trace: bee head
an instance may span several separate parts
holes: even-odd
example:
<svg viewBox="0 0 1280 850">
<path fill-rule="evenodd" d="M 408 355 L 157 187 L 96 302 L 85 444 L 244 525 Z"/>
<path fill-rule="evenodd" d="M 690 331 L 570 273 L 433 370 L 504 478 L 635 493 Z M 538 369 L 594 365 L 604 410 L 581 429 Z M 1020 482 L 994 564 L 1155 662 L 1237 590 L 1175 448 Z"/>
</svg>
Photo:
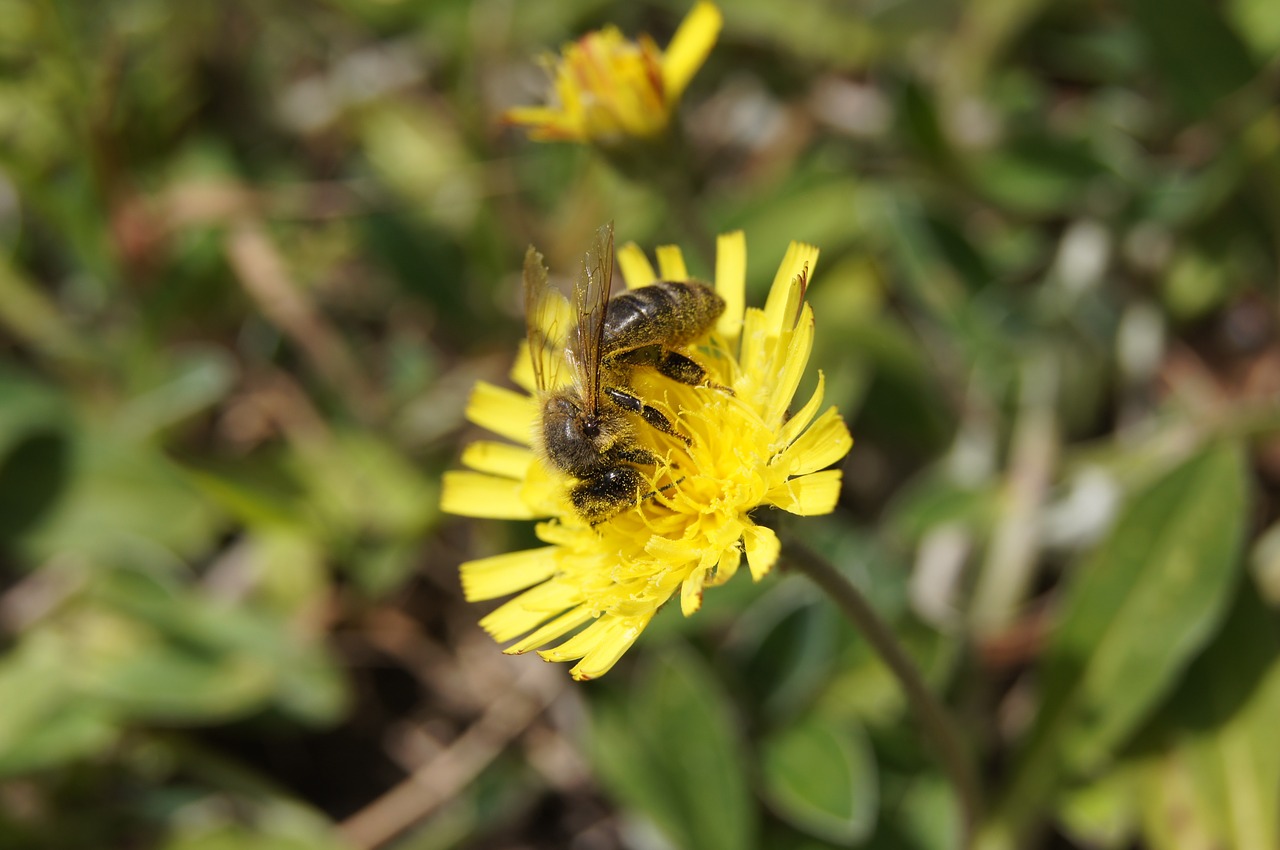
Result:
<svg viewBox="0 0 1280 850">
<path fill-rule="evenodd" d="M 595 413 L 588 412 L 577 395 L 570 392 L 549 395 L 544 405 L 541 426 L 541 442 L 549 459 L 560 469 L 577 476 L 583 476 L 610 465 L 608 454 L 619 443 L 629 438 L 631 430 L 621 411 L 601 406 Z"/>
</svg>

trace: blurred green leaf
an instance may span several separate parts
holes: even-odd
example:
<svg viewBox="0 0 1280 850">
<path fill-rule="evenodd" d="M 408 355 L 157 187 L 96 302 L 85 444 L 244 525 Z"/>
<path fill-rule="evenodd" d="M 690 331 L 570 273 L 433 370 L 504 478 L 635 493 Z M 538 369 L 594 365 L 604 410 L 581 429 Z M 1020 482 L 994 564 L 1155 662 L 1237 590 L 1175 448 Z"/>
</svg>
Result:
<svg viewBox="0 0 1280 850">
<path fill-rule="evenodd" d="M 235 365 L 222 349 L 205 348 L 185 351 L 160 364 L 165 370 L 164 378 L 156 386 L 132 399 L 121 411 L 118 426 L 125 433 L 143 438 L 211 406 L 229 393 L 235 381 Z"/>
<path fill-rule="evenodd" d="M 980 190 L 994 201 L 1018 213 L 1040 215 L 1054 215 L 1077 206 L 1094 181 L 1102 177 L 1105 171 L 1084 144 L 1072 144 L 1049 138 L 1029 138 L 1005 146 L 978 161 L 973 170 L 973 178 Z"/>
<path fill-rule="evenodd" d="M 53 635 L 37 634 L 26 638 L 0 660 L 0 733 L 0 776 L 6 777 L 48 768 L 74 759 L 90 756 L 110 746 L 119 732 L 116 712 L 104 701 L 88 697 L 74 684 L 76 658 L 65 642 Z"/>
<path fill-rule="evenodd" d="M 143 720 L 165 722 L 204 722 L 239 716 L 263 704 L 272 692 L 273 677 L 270 667 L 254 657 L 243 655 L 219 655 L 190 650 L 164 640 L 162 635 L 146 636 L 130 645 L 127 653 L 112 659 L 94 658 L 81 675 L 93 696 L 114 707 L 120 714 Z"/>
<path fill-rule="evenodd" d="M 294 634 L 288 622 L 272 618 L 246 606 L 233 606 L 133 571 L 115 571 L 100 580 L 94 595 L 128 618 L 118 627 L 119 641 L 95 646 L 82 678 L 93 691 L 131 715 L 175 721 L 238 716 L 274 701 L 281 709 L 302 722 L 318 724 L 333 721 L 346 703 L 343 682 L 322 648 Z"/>
<path fill-rule="evenodd" d="M 1230 0 L 1225 4 L 1225 13 L 1229 21 L 1234 24 L 1234 29 L 1249 46 L 1259 63 L 1264 63 L 1272 59 L 1280 50 L 1280 16 L 1275 15 L 1275 9 L 1270 0 Z"/>
<path fill-rule="evenodd" d="M 1162 748 L 1148 759 L 1143 783 L 1146 834 L 1156 850 L 1230 847 L 1239 850 L 1266 850 L 1280 845 L 1280 750 L 1275 745 L 1275 723 L 1280 714 L 1280 635 L 1275 622 L 1251 586 L 1245 586 L 1216 641 L 1193 663 L 1156 725 L 1154 736 Z"/>
<path fill-rule="evenodd" d="M 219 530 L 221 516 L 189 482 L 183 473 L 154 446 L 125 440 L 102 423 L 79 426 L 74 432 L 66 491 L 42 522 L 23 540 L 23 546 L 35 559 L 68 554 L 92 563 L 135 563 L 142 557 L 153 563 L 173 564 L 174 558 L 194 557 L 205 551 Z"/>
<path fill-rule="evenodd" d="M 1077 569 L 1046 659 L 1045 694 L 1040 713 L 1041 728 L 1057 730 L 1059 752 L 1075 770 L 1089 770 L 1117 746 L 1171 686 L 1187 662 L 1208 639 L 1221 618 L 1241 571 L 1240 553 L 1247 509 L 1247 489 L 1241 448 L 1229 442 L 1211 446 L 1133 498 L 1106 541 Z"/>
<path fill-rule="evenodd" d="M 1209 640 L 1222 617 L 1241 570 L 1240 551 L 1248 502 L 1241 447 L 1225 442 L 1208 447 L 1133 497 L 1107 539 L 1076 571 L 1062 606 L 1059 625 L 1046 652 L 1042 703 L 1005 805 L 1015 820 L 1024 818 L 1062 770 L 1077 776 L 1101 768 L 1172 687 L 1195 653 Z"/>
<path fill-rule="evenodd" d="M 1223 20 L 1218 6 L 1205 0 L 1126 0 L 1125 5 L 1133 14 L 1145 38 L 1155 65 L 1168 85 L 1174 98 L 1189 116 L 1198 119 L 1218 108 L 1224 98 L 1241 88 L 1257 74 L 1245 45 Z"/>
<path fill-rule="evenodd" d="M 961 845 L 960 814 L 955 802 L 954 791 L 945 778 L 931 773 L 916 773 L 885 776 L 882 770 L 881 795 L 886 804 L 875 839 L 870 846 L 879 847 L 878 839 L 882 833 L 890 838 L 884 845 L 895 850 L 953 850 Z"/>
<path fill-rule="evenodd" d="M 19 538 L 41 522 L 62 495 L 68 482 L 71 420 L 70 405 L 65 397 L 50 386 L 18 372 L 0 369 L 0 541 L 11 541 Z"/>
<path fill-rule="evenodd" d="M 861 184 L 846 172 L 820 167 L 809 167 L 792 174 L 765 193 L 736 194 L 717 200 L 708 216 L 717 232 L 744 229 L 748 246 L 748 304 L 759 306 L 790 241 L 803 241 L 818 245 L 827 253 L 834 251 L 849 235 L 850 208 L 859 202 Z M 823 281 L 824 263 L 820 262 L 814 280 Z"/>
<path fill-rule="evenodd" d="M 327 818 L 283 798 L 273 795 L 263 799 L 212 798 L 204 801 L 206 810 L 199 818 L 176 818 L 177 832 L 162 846 L 162 850 L 343 850 L 350 847 L 349 843 L 341 839 Z M 231 823 L 232 811 L 251 823 Z"/>
<path fill-rule="evenodd" d="M 929 532 L 943 525 L 957 523 L 968 529 L 985 534 L 994 520 L 999 500 L 998 482 L 991 481 L 986 487 L 975 488 L 957 483 L 944 467 L 937 467 L 922 474 L 902 487 L 886 510 L 886 526 L 891 533 L 907 544 L 916 544 Z"/>
<path fill-rule="evenodd" d="M 593 760 L 601 778 L 619 797 L 647 814 L 677 846 L 686 850 L 744 850 L 755 845 L 756 815 L 747 784 L 747 769 L 732 704 L 719 687 L 712 672 L 687 651 L 672 649 L 635 681 L 626 697 L 593 706 L 591 743 Z"/>
<path fill-rule="evenodd" d="M 875 825 L 878 797 L 877 781 L 874 757 L 860 729 L 846 720 L 837 722 L 818 716 L 810 716 L 765 737 L 761 742 L 760 764 L 764 795 L 778 814 L 802 830 L 844 846 L 858 845 L 869 836 Z"/>
<path fill-rule="evenodd" d="M 1222 258 L 1208 256 L 1194 250 L 1182 251 L 1175 257 L 1170 270 L 1163 282 L 1162 293 L 1166 305 L 1174 318 L 1184 321 L 1189 321 L 1201 318 L 1212 309 L 1219 308 L 1228 295 L 1231 282 L 1228 277 L 1228 271 Z"/>
<path fill-rule="evenodd" d="M 304 526 L 307 520 L 306 505 L 302 497 L 306 490 L 288 468 L 287 457 L 283 452 L 260 452 L 247 462 L 228 461 L 188 464 L 186 470 L 193 485 L 212 502 L 218 505 L 236 519 L 254 528 L 286 528 Z"/>
<path fill-rule="evenodd" d="M 1127 760 L 1100 777 L 1091 777 L 1087 782 L 1063 790 L 1057 802 L 1057 816 L 1065 832 L 1086 846 L 1116 850 L 1131 847 L 1139 823 L 1138 776 L 1134 764 Z"/>
<path fill-rule="evenodd" d="M 759 703 L 764 714 L 774 719 L 791 717 L 799 706 L 804 704 L 827 679 L 834 660 L 837 632 L 836 612 L 832 606 L 824 606 L 811 587 L 800 581 L 792 580 L 777 583 L 751 605 L 741 610 L 729 638 L 729 652 L 737 661 L 743 688 Z"/>
</svg>

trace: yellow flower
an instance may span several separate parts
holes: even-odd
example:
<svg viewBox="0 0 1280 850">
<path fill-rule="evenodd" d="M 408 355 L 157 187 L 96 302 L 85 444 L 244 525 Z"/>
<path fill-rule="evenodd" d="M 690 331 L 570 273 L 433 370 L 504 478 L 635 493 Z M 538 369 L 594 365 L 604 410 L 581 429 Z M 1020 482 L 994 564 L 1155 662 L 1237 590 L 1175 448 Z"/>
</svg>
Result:
<svg viewBox="0 0 1280 850">
<path fill-rule="evenodd" d="M 441 505 L 446 512 L 477 517 L 547 519 L 535 528 L 545 547 L 469 561 L 460 567 L 465 596 L 474 602 L 520 593 L 485 617 L 480 624 L 499 642 L 520 639 L 505 652 L 522 654 L 577 632 L 540 655 L 551 661 L 581 660 L 570 672 L 578 680 L 605 674 L 634 642 L 659 608 L 678 592 L 686 617 L 699 609 L 704 589 L 729 581 L 745 558 L 753 579 L 760 580 L 775 564 L 781 547 L 774 531 L 753 522 L 752 511 L 767 505 L 805 516 L 833 511 L 839 493 L 841 472 L 828 469 L 852 447 L 850 433 L 833 406 L 819 415 L 824 395 L 821 372 L 813 395 L 792 416 L 787 413 L 806 366 L 814 337 L 813 314 L 803 295 L 819 252 L 812 246 L 793 242 L 778 270 L 764 309 L 745 308 L 746 248 L 742 232 L 719 237 L 714 286 L 727 305 L 711 333 L 694 350 L 715 386 L 688 386 L 643 368 L 635 369 L 631 387 L 649 403 L 663 411 L 692 445 L 650 427 L 636 426 L 636 441 L 666 462 L 649 474 L 652 495 L 593 528 L 576 515 L 566 499 L 572 480 L 540 460 L 531 447 L 539 408 L 526 344 L 511 376 L 525 393 L 480 382 L 466 411 L 470 420 L 513 442 L 479 441 L 466 448 L 461 461 L 471 470 L 446 473 Z M 642 251 L 632 243 L 619 250 L 618 263 L 629 287 L 645 286 L 659 279 Z M 661 280 L 689 279 L 680 250 L 669 245 L 657 251 Z M 563 314 L 555 319 L 565 328 L 573 319 Z"/>
<path fill-rule="evenodd" d="M 556 104 L 547 106 L 516 108 L 504 113 L 506 122 L 529 126 L 531 138 L 542 141 L 554 140 L 594 142 L 610 147 L 634 138 L 644 139 L 663 134 L 669 123 L 673 108 L 714 45 L 722 24 L 722 15 L 713 3 L 698 2 L 681 24 L 665 52 L 659 50 L 650 37 L 642 34 L 637 42 L 627 39 L 613 26 L 589 33 L 564 48 L 561 58 L 549 57 L 547 61 L 554 78 Z"/>
</svg>

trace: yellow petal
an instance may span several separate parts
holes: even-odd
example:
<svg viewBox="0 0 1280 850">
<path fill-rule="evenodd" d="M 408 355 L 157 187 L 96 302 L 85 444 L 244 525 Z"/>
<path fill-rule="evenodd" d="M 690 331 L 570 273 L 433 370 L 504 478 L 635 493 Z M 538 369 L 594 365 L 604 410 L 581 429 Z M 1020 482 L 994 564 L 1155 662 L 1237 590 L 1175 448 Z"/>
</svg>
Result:
<svg viewBox="0 0 1280 850">
<path fill-rule="evenodd" d="M 797 515 L 808 516 L 830 513 L 834 508 L 840 494 L 841 470 L 827 470 L 790 479 L 784 483 L 770 490 L 766 495 L 764 501 L 777 507 Z"/>
<path fill-rule="evenodd" d="M 623 274 L 627 288 L 634 289 L 651 284 L 658 280 L 648 259 L 642 250 L 633 242 L 629 242 L 617 251 L 617 262 Z"/>
<path fill-rule="evenodd" d="M 747 561 L 753 580 L 760 581 L 774 566 L 780 554 L 780 543 L 776 534 L 770 528 L 751 524 L 743 528 L 743 542 Z"/>
<path fill-rule="evenodd" d="M 774 445 L 777 448 L 788 446 L 809 425 L 821 404 L 823 398 L 825 385 L 824 374 L 820 369 L 818 373 L 817 385 L 813 394 L 803 407 L 793 415 L 783 426 L 779 432 L 778 438 Z"/>
<path fill-rule="evenodd" d="M 538 126 L 557 124 L 561 117 L 561 110 L 545 107 L 531 106 L 533 107 L 519 107 L 508 109 L 503 113 L 502 120 L 508 124 Z"/>
<path fill-rule="evenodd" d="M 717 240 L 715 270 L 715 289 L 724 300 L 726 306 L 717 323 L 717 332 L 729 342 L 730 351 L 737 350 L 732 343 L 738 338 L 741 328 L 745 303 L 746 265 L 746 246 L 744 232 L 740 230 L 718 236 Z"/>
<path fill-rule="evenodd" d="M 714 576 L 706 581 L 707 586 L 718 586 L 724 584 L 735 575 L 741 563 L 742 551 L 739 545 L 736 541 L 735 544 L 724 551 L 716 568 Z"/>
<path fill-rule="evenodd" d="M 824 412 L 817 422 L 770 464 L 784 468 L 789 475 L 805 475 L 823 469 L 844 457 L 854 444 L 848 428 L 834 406 Z"/>
<path fill-rule="evenodd" d="M 541 650 L 537 653 L 545 660 L 555 662 L 563 662 L 581 658 L 595 648 L 602 639 L 607 639 L 607 634 L 612 626 L 616 625 L 619 619 L 615 614 L 605 614 L 595 618 L 590 624 L 557 646 Z"/>
<path fill-rule="evenodd" d="M 462 454 L 461 462 L 475 471 L 487 473 L 509 478 L 520 479 L 524 478 L 535 459 L 533 452 L 528 448 L 492 441 L 480 440 L 468 445 Z"/>
<path fill-rule="evenodd" d="M 504 650 L 508 654 L 522 654 L 557 639 L 579 627 L 593 618 L 593 613 L 590 606 L 582 605 L 567 612 L 542 626 L 521 640 Z"/>
<path fill-rule="evenodd" d="M 790 329 L 799 314 L 799 302 L 804 294 L 804 285 L 812 277 L 820 251 L 816 247 L 805 243 L 791 242 L 777 272 L 766 301 L 766 326 L 770 334 L 778 334 Z"/>
<path fill-rule="evenodd" d="M 686 618 L 697 612 L 701 607 L 705 582 L 707 575 L 707 570 L 702 568 L 696 568 L 683 582 L 681 586 L 681 607 L 682 613 Z"/>
<path fill-rule="evenodd" d="M 569 671 L 573 678 L 580 681 L 598 678 L 614 666 L 619 659 L 635 642 L 652 617 L 652 611 L 644 615 L 632 616 L 603 616 L 600 620 L 560 646 L 540 653 L 544 659 L 555 661 L 566 661 L 578 657 L 582 661 Z"/>
<path fill-rule="evenodd" d="M 761 372 L 766 359 L 768 340 L 764 325 L 765 313 L 757 308 L 747 308 L 744 312 L 739 360 L 743 374 L 749 376 L 758 376 Z"/>
<path fill-rule="evenodd" d="M 536 401 L 532 397 L 482 381 L 478 381 L 469 400 L 466 410 L 466 416 L 470 421 L 495 433 L 526 446 L 531 445 L 531 437 L 537 413 Z"/>
<path fill-rule="evenodd" d="M 537 390 L 536 381 L 531 358 L 530 347 L 527 340 L 523 340 L 519 343 L 517 355 L 509 375 L 512 381 L 531 395 Z"/>
<path fill-rule="evenodd" d="M 482 473 L 462 471 L 448 471 L 444 473 L 441 501 L 441 510 L 447 513 L 463 516 L 503 519 L 533 519 L 539 515 L 521 497 L 523 482 Z"/>
<path fill-rule="evenodd" d="M 575 666 L 570 669 L 570 676 L 577 681 L 589 681 L 599 678 L 609 671 L 635 642 L 639 635 L 639 630 L 629 631 L 619 630 L 608 635 L 608 640 L 603 640 Z"/>
<path fill-rule="evenodd" d="M 723 24 L 723 18 L 718 8 L 710 2 L 699 2 L 684 19 L 674 35 L 662 59 L 662 73 L 664 93 L 668 102 L 678 101 L 692 78 L 705 61 L 716 41 Z"/>
<path fill-rule="evenodd" d="M 525 634 L 551 618 L 570 608 L 576 607 L 580 601 L 571 590 L 553 580 L 536 586 L 498 607 L 481 619 L 479 625 L 498 642 L 504 642 Z"/>
<path fill-rule="evenodd" d="M 524 550 L 466 562 L 459 566 L 462 587 L 467 601 L 481 601 L 495 598 L 526 589 L 551 577 L 556 569 L 558 547 L 545 547 L 537 549 Z"/>
<path fill-rule="evenodd" d="M 687 281 L 689 277 L 681 251 L 677 246 L 669 245 L 657 247 L 656 252 L 659 265 L 659 271 L 662 280 L 671 281 Z"/>
<path fill-rule="evenodd" d="M 698 557 L 699 539 L 672 539 L 656 534 L 649 537 L 644 546 L 644 550 L 649 554 L 670 564 L 682 566 Z"/>
<path fill-rule="evenodd" d="M 811 352 L 814 335 L 814 325 L 812 311 L 808 304 L 804 304 L 799 321 L 789 341 L 782 341 L 786 348 L 782 353 L 784 357 L 782 370 L 772 391 L 769 396 L 769 403 L 761 417 L 770 428 L 779 427 L 800 383 Z"/>
</svg>

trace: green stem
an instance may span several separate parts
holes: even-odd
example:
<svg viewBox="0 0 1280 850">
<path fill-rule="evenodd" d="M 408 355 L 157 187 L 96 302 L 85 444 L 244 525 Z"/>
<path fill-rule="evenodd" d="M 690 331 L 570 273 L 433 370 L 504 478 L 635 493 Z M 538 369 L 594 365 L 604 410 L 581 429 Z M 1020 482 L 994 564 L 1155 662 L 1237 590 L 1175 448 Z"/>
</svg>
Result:
<svg viewBox="0 0 1280 850">
<path fill-rule="evenodd" d="M 897 678 L 956 791 L 962 811 L 962 848 L 970 848 L 979 821 L 982 803 L 980 785 L 971 754 L 962 744 L 955 722 L 932 693 L 915 664 L 902 647 L 890 628 L 879 616 L 857 588 L 823 557 L 798 541 L 784 538 L 782 555 L 790 564 L 804 573 L 829 595 L 859 632 L 871 645 Z"/>
</svg>

